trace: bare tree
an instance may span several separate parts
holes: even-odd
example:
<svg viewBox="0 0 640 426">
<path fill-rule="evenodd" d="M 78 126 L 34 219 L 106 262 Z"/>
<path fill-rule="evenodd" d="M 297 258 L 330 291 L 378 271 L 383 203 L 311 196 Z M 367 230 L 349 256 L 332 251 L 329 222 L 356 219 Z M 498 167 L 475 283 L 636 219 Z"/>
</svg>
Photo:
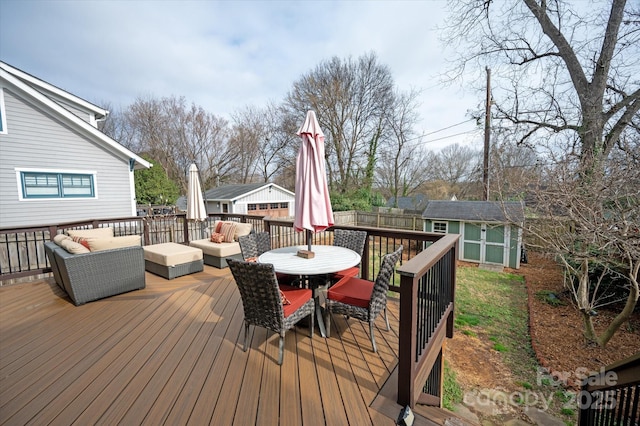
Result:
<svg viewBox="0 0 640 426">
<path fill-rule="evenodd" d="M 528 0 L 505 2 L 477 0 L 452 1 L 449 40 L 463 44 L 455 75 L 459 76 L 476 68 L 479 73 L 487 64 L 497 67 L 492 84 L 497 113 L 495 119 L 512 123 L 514 135 L 520 143 L 538 144 L 540 140 L 555 139 L 561 144 L 570 139 L 575 142 L 573 155 L 577 156 L 582 164 L 601 169 L 600 160 L 607 157 L 640 108 L 640 63 L 637 59 L 640 53 L 640 26 L 638 2 L 627 5 L 626 0 L 612 0 L 608 11 L 603 8 L 581 2 L 570 3 L 560 0 Z M 575 138 L 567 137 L 564 133 L 577 134 Z"/>
<path fill-rule="evenodd" d="M 387 134 L 386 138 L 388 142 L 379 151 L 376 172 L 377 187 L 381 189 L 386 197 L 398 197 L 412 195 L 430 176 L 424 168 L 426 155 L 414 130 L 418 118 L 416 101 L 419 94 L 416 90 L 404 93 L 396 93 L 389 113 L 385 115 Z"/>
<path fill-rule="evenodd" d="M 496 69 L 492 85 L 496 113 L 494 119 L 511 131 L 513 139 L 536 149 L 547 166 L 543 181 L 532 193 L 534 213 L 554 224 L 569 223 L 568 227 L 529 230 L 542 240 L 544 249 L 561 259 L 567 271 L 578 283 L 575 294 L 578 307 L 583 315 L 587 339 L 604 345 L 630 313 L 638 300 L 637 276 L 638 268 L 637 213 L 639 196 L 637 186 L 629 188 L 627 183 L 637 181 L 637 176 L 626 174 L 638 165 L 631 151 L 638 148 L 638 112 L 640 108 L 640 4 L 623 0 L 597 3 L 567 2 L 560 0 L 528 0 L 505 2 L 467 0 L 451 2 L 450 40 L 461 44 L 457 75 L 461 76 L 476 67 L 482 71 L 487 64 Z M 600 279 L 592 274 L 596 266 L 607 275 L 613 272 L 626 277 L 627 302 L 611 325 L 597 337 L 590 318 L 598 293 L 593 291 Z"/>
<path fill-rule="evenodd" d="M 609 341 L 616 331 L 631 315 L 636 305 L 640 291 L 638 282 L 640 266 L 640 162 L 616 149 L 606 162 L 605 173 L 592 176 L 589 187 L 579 184 L 575 176 L 584 173 L 576 163 L 555 164 L 545 168 L 542 179 L 533 193 L 532 206 L 539 218 L 527 222 L 527 232 L 535 236 L 542 243 L 541 248 L 551 252 L 564 266 L 567 273 L 568 287 L 572 292 L 576 306 L 582 315 L 586 339 L 603 346 Z M 602 306 L 617 304 L 623 303 L 614 320 L 602 330 L 595 330 L 593 316 Z"/>
<path fill-rule="evenodd" d="M 304 117 L 307 110 L 312 109 L 316 111 L 320 125 L 325 135 L 325 151 L 330 187 L 342 193 L 361 185 L 367 177 L 371 178 L 371 164 L 377 153 L 385 122 L 384 115 L 391 104 L 393 93 L 393 81 L 389 68 L 378 63 L 376 55 L 372 53 L 361 57 L 356 61 L 350 58 L 344 62 L 336 57 L 328 61 L 324 61 L 313 70 L 294 83 L 293 88 L 287 96 L 284 105 L 288 114 L 299 117 L 298 124 Z"/>
<path fill-rule="evenodd" d="M 463 198 L 473 196 L 473 191 L 475 187 L 473 184 L 480 181 L 482 155 L 481 151 L 472 149 L 471 147 L 461 145 L 456 143 L 443 148 L 436 154 L 437 160 L 433 162 L 434 168 L 433 172 L 436 180 L 446 183 L 450 189 L 450 196 L 456 195 L 459 198 Z"/>
<path fill-rule="evenodd" d="M 202 108 L 195 105 L 188 106 L 184 97 L 150 98 L 139 97 L 124 111 L 118 113 L 112 123 L 105 127 L 105 132 L 115 132 L 112 136 L 134 151 L 146 155 L 160 164 L 169 178 L 177 184 L 182 193 L 186 193 L 188 167 L 192 162 L 197 165 L 201 175 L 202 183 L 205 187 L 213 186 L 220 178 L 224 179 L 233 171 L 230 160 L 232 155 L 228 147 L 228 125 L 226 121 L 207 112 Z"/>
<path fill-rule="evenodd" d="M 248 106 L 233 114 L 235 133 L 237 137 L 232 138 L 232 145 L 236 151 L 249 150 L 245 153 L 240 153 L 236 159 L 239 170 L 244 170 L 244 176 L 240 177 L 245 182 L 259 180 L 266 182 L 271 181 L 282 172 L 282 169 L 294 164 L 293 148 L 300 140 L 292 129 L 286 127 L 283 123 L 286 117 L 274 103 L 270 102 L 265 108 L 259 108 Z"/>
</svg>

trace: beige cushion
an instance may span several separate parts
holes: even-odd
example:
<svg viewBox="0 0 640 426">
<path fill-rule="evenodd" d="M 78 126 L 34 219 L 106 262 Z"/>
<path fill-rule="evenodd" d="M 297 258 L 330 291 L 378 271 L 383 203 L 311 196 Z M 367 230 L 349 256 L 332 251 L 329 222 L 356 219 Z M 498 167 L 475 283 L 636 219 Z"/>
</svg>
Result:
<svg viewBox="0 0 640 426">
<path fill-rule="evenodd" d="M 57 234 L 53 239 L 54 243 L 55 243 L 60 246 L 62 246 L 62 242 L 65 240 L 72 240 L 72 238 L 67 235 L 63 234 Z"/>
<path fill-rule="evenodd" d="M 232 242 L 214 243 L 206 239 L 190 241 L 190 246 L 198 248 L 202 250 L 206 254 L 212 256 L 221 258 L 239 254 L 241 253 L 240 245 L 236 242 Z"/>
<path fill-rule="evenodd" d="M 253 227 L 251 223 L 243 223 L 232 221 L 215 221 L 213 225 L 213 232 L 220 232 L 222 231 L 218 228 L 218 224 L 223 225 L 221 224 L 228 223 L 232 223 L 236 225 L 236 229 L 234 233 L 234 241 L 237 241 L 239 236 L 249 235 Z"/>
<path fill-rule="evenodd" d="M 59 245 L 63 248 L 68 252 L 73 254 L 77 254 L 90 253 L 90 250 L 81 244 L 73 241 L 70 237 L 69 239 L 63 239 Z"/>
<path fill-rule="evenodd" d="M 141 237 L 137 235 L 133 235 L 129 236 L 125 236 L 105 238 L 92 238 L 88 239 L 89 246 L 92 253 L 93 252 L 107 250 L 126 247 L 137 246 L 141 246 Z"/>
<path fill-rule="evenodd" d="M 236 226 L 236 232 L 234 236 L 234 240 L 238 242 L 238 237 L 242 236 L 249 235 L 252 229 L 252 224 L 250 223 L 237 223 Z"/>
<path fill-rule="evenodd" d="M 160 265 L 169 266 L 173 266 L 200 260 L 203 260 L 203 253 L 200 249 L 175 243 L 162 243 L 142 247 L 144 248 L 144 259 Z"/>
<path fill-rule="evenodd" d="M 80 229 L 69 229 L 65 232 L 71 237 L 83 237 L 88 239 L 93 238 L 105 238 L 114 237 L 114 233 L 113 228 L 108 227 L 106 228 Z"/>
</svg>

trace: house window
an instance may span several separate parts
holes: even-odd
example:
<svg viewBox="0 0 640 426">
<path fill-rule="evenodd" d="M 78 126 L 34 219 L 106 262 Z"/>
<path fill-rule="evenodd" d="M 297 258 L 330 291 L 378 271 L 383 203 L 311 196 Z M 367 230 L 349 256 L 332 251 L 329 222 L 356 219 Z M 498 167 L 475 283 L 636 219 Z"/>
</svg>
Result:
<svg viewBox="0 0 640 426">
<path fill-rule="evenodd" d="M 279 207 L 279 203 L 271 203 L 270 208 L 273 209 L 278 209 Z"/>
<path fill-rule="evenodd" d="M 6 117 L 4 99 L 4 94 L 3 96 L 4 91 L 0 87 L 0 134 L 6 134 L 7 132 L 6 121 Z"/>
<path fill-rule="evenodd" d="M 248 207 L 247 207 L 249 211 L 253 211 L 257 210 L 257 205 L 255 204 L 248 204 Z"/>
<path fill-rule="evenodd" d="M 433 222 L 433 232 L 436 233 L 447 233 L 447 222 Z"/>
<path fill-rule="evenodd" d="M 288 203 L 286 202 L 282 203 L 280 203 L 280 208 L 282 208 L 283 209 L 288 208 Z"/>
<path fill-rule="evenodd" d="M 95 197 L 94 182 L 94 174 L 47 172 L 33 172 L 21 171 L 20 178 L 23 198 L 27 199 L 50 198 L 90 198 Z"/>
<path fill-rule="evenodd" d="M 260 210 L 267 210 L 268 208 L 268 204 L 264 203 L 266 204 L 260 204 L 259 206 Z"/>
</svg>

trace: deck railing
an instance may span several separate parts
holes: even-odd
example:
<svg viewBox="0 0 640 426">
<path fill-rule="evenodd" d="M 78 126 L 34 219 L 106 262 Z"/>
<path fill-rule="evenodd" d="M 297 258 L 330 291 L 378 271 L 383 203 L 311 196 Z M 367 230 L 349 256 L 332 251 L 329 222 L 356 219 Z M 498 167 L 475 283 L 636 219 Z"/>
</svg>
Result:
<svg viewBox="0 0 640 426">
<path fill-rule="evenodd" d="M 368 234 L 361 265 L 361 276 L 372 281 L 379 271 L 383 256 L 396 250 L 402 244 L 404 249 L 397 272 L 392 278 L 390 291 L 400 294 L 400 312 L 398 384 L 398 403 L 413 407 L 418 403 L 440 406 L 442 382 L 442 350 L 444 338 L 453 336 L 453 310 L 455 290 L 455 272 L 458 235 L 433 234 L 417 231 L 341 225 L 337 225 L 327 230 L 313 235 L 313 244 L 333 244 L 333 229 L 351 229 L 366 230 Z M 257 216 L 233 214 L 211 214 L 205 223 L 196 223 L 186 220 L 185 215 L 162 215 L 104 220 L 93 220 L 28 228 L 0 229 L 0 284 L 12 279 L 51 272 L 42 245 L 67 229 L 78 229 L 112 227 L 116 236 L 129 235 L 141 235 L 143 245 L 169 242 L 188 244 L 191 240 L 203 238 L 211 231 L 215 220 L 231 220 L 251 223 L 256 231 L 270 232 L 274 248 L 295 245 L 306 245 L 305 233 L 293 231 L 293 220 L 275 220 Z"/>
<path fill-rule="evenodd" d="M 595 425 L 604 426 L 612 425 L 619 426 L 636 426 L 640 424 L 640 353 L 625 360 L 615 363 L 584 379 L 581 391 L 577 400 L 579 408 L 579 426 L 591 426 Z"/>
<path fill-rule="evenodd" d="M 453 321 L 456 275 L 456 260 L 458 236 L 450 234 L 443 237 L 400 267 L 397 272 L 401 275 L 400 294 L 400 314 L 399 357 L 398 376 L 404 378 L 398 381 L 398 403 L 403 406 L 409 405 L 412 409 L 416 403 L 440 406 L 442 393 L 442 350 L 445 337 L 453 338 Z"/>
</svg>

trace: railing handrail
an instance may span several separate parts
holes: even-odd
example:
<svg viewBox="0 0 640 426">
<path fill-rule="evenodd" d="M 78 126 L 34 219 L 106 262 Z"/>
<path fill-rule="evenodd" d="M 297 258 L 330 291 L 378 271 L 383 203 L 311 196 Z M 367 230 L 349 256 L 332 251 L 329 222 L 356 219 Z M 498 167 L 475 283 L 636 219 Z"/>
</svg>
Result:
<svg viewBox="0 0 640 426">
<path fill-rule="evenodd" d="M 598 372 L 590 375 L 583 380 L 582 388 L 587 391 L 604 390 L 614 389 L 619 387 L 623 387 L 632 384 L 640 383 L 640 351 L 634 355 L 606 366 Z M 611 381 L 607 377 L 608 374 L 610 377 L 612 372 L 616 375 L 615 384 L 606 384 Z"/>
<path fill-rule="evenodd" d="M 423 387 L 432 373 L 442 371 L 438 369 L 434 370 L 434 366 L 438 360 L 442 360 L 442 348 L 445 337 L 453 338 L 453 322 L 455 291 L 455 273 L 457 254 L 458 234 L 445 235 L 396 270 L 401 275 L 400 294 L 400 320 L 398 376 L 404 379 L 398 381 L 398 403 L 402 406 L 409 405 L 412 409 L 417 402 L 440 405 L 439 389 L 436 395 L 423 393 Z M 440 288 L 447 283 L 438 282 L 438 287 L 441 293 L 433 303 L 438 309 L 418 309 L 418 299 L 422 299 L 424 305 L 429 305 L 427 293 L 419 295 L 419 287 L 426 293 L 426 288 L 419 285 L 428 275 L 436 282 L 438 273 L 447 274 L 441 268 L 448 268 L 451 280 L 449 288 Z M 426 331 L 429 336 L 425 338 L 425 330 L 428 324 L 432 329 Z M 436 382 L 442 387 L 441 379 L 437 378 Z M 423 346 L 419 348 L 419 336 Z M 438 317 L 429 317 L 437 313 Z"/>
<path fill-rule="evenodd" d="M 583 379 L 579 400 L 579 416 L 578 425 L 583 426 L 606 424 L 634 425 L 640 421 L 640 351 L 633 356 L 604 367 L 599 371 Z"/>
</svg>

